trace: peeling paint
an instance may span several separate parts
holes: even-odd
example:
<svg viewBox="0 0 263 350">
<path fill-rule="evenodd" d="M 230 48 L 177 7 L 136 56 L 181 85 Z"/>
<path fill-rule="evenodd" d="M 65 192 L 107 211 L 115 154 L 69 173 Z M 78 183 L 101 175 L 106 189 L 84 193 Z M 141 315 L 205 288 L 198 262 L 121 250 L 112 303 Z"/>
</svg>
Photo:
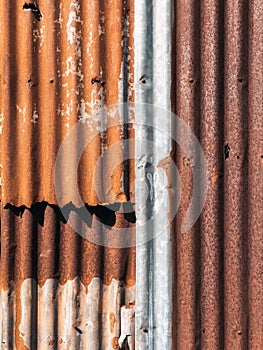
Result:
<svg viewBox="0 0 263 350">
<path fill-rule="evenodd" d="M 40 349 L 55 348 L 59 342 L 62 350 L 73 349 L 80 349 L 80 350 L 101 348 L 106 349 L 111 349 L 112 337 L 120 338 L 120 318 L 122 301 L 128 304 L 134 302 L 135 294 L 135 287 L 127 288 L 122 287 L 119 281 L 113 280 L 109 286 L 103 285 L 102 281 L 98 278 L 94 278 L 86 288 L 79 279 L 79 277 L 71 281 L 67 281 L 65 285 L 59 285 L 57 279 L 48 279 L 42 287 L 36 285 L 36 282 L 32 279 L 27 279 L 22 283 L 20 292 L 21 304 L 21 322 L 19 326 L 20 336 L 23 340 L 24 345 L 29 349 Z M 9 315 L 11 311 L 8 305 L 10 306 L 10 292 L 2 290 L 0 295 L 2 312 L 1 313 L 2 321 L 0 324 L 0 332 L 2 335 L 2 344 L 5 343 L 4 349 L 10 349 L 11 334 L 13 331 L 12 323 L 8 324 L 6 321 L 10 320 Z M 37 333 L 37 338 L 31 335 L 34 329 L 34 321 L 36 326 L 36 319 L 38 324 Z M 15 300 L 14 294 L 11 300 Z M 36 300 L 38 304 L 33 304 Z"/>
</svg>

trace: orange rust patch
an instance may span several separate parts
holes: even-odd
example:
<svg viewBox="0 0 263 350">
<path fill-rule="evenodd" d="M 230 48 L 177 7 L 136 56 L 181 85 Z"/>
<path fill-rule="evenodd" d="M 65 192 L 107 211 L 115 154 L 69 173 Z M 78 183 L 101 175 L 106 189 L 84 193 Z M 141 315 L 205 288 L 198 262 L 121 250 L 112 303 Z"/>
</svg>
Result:
<svg viewBox="0 0 263 350">
<path fill-rule="evenodd" d="M 112 334 L 114 330 L 115 321 L 115 317 L 114 313 L 111 313 L 110 316 L 110 330 Z"/>
<path fill-rule="evenodd" d="M 112 344 L 112 349 L 118 350 L 119 348 L 118 339 L 119 338 L 116 337 L 112 338 L 112 343 L 111 346 Z"/>
</svg>

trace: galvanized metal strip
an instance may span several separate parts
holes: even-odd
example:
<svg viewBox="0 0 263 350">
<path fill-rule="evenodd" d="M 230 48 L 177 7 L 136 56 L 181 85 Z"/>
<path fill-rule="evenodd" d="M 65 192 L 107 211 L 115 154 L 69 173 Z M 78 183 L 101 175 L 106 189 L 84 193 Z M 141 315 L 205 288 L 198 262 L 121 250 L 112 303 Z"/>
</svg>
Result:
<svg viewBox="0 0 263 350">
<path fill-rule="evenodd" d="M 136 181 L 137 185 L 135 191 L 137 214 L 137 247 L 136 270 L 136 317 L 135 321 L 136 341 L 136 349 L 172 349 L 171 325 L 172 315 L 172 248 L 168 218 L 169 212 L 169 205 L 168 194 L 165 188 L 165 181 L 158 181 L 158 177 L 162 175 L 162 171 L 153 166 L 168 156 L 171 150 L 171 135 L 163 135 L 160 131 L 164 129 L 171 132 L 170 107 L 171 61 L 172 6 L 171 1 L 135 1 L 135 79 L 136 143 Z M 145 204 L 145 193 L 140 186 L 140 182 L 148 184 L 148 197 Z M 152 103 L 153 108 L 141 105 L 141 103 Z M 164 109 L 162 113 L 155 111 L 155 107 Z M 158 201 L 158 193 L 162 191 L 162 199 Z M 140 140 L 146 140 L 150 142 L 140 144 Z M 148 241 L 143 243 L 143 237 L 147 237 Z M 147 220 L 152 215 L 154 220 Z M 146 221 L 146 225 L 141 224 Z"/>
</svg>

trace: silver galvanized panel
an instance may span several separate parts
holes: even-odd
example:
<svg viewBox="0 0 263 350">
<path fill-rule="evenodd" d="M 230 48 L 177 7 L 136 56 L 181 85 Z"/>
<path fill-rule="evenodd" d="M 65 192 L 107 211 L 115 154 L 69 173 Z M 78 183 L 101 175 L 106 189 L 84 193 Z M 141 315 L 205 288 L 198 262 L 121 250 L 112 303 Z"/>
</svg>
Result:
<svg viewBox="0 0 263 350">
<path fill-rule="evenodd" d="M 172 149 L 171 138 L 170 97 L 171 73 L 172 1 L 137 1 L 135 3 L 135 77 L 136 87 L 135 91 L 136 157 L 136 196 L 137 221 L 136 296 L 136 349 L 172 349 L 172 341 L 171 327 L 172 319 L 172 253 L 171 230 L 169 223 L 169 206 L 166 175 L 163 168 L 157 168 L 160 161 L 168 157 Z M 146 194 L 142 184 L 148 188 L 148 197 L 145 203 Z"/>
</svg>

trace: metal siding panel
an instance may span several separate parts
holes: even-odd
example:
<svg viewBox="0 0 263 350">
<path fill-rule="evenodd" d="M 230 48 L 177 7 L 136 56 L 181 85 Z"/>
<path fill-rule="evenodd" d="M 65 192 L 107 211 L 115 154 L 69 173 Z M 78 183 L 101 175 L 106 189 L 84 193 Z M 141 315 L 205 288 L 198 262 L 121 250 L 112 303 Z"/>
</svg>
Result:
<svg viewBox="0 0 263 350">
<path fill-rule="evenodd" d="M 175 277 L 173 330 L 174 348 L 179 350 L 192 348 L 211 349 L 231 348 L 238 349 L 258 349 L 262 347 L 262 305 L 262 245 L 258 238 L 262 235 L 262 179 L 262 88 L 260 84 L 262 77 L 262 3 L 255 1 L 203 1 L 199 2 L 174 1 L 176 18 L 174 32 L 172 87 L 172 107 L 179 117 L 187 121 L 199 138 L 206 157 L 209 172 L 207 197 L 200 219 L 200 225 L 195 225 L 190 233 L 180 234 L 180 221 L 184 216 L 192 189 L 191 172 L 182 165 L 183 150 L 175 148 L 175 156 L 181 177 L 183 195 L 175 222 L 174 231 L 176 236 L 174 241 Z M 227 154 L 227 144 L 231 153 Z"/>
<path fill-rule="evenodd" d="M 60 217 L 58 208 L 44 204 L 37 204 L 30 209 L 10 207 L 2 210 L 1 235 L 1 262 L 0 266 L 1 276 L 1 339 L 7 349 L 37 349 L 55 348 L 66 349 L 95 349 L 99 348 L 108 349 L 114 348 L 113 344 L 120 336 L 120 318 L 121 306 L 134 303 L 135 269 L 135 248 L 129 248 L 117 249 L 98 246 L 77 235 Z M 123 215 L 116 213 L 116 223 L 111 227 L 113 231 L 119 227 L 134 227 L 134 223 L 129 222 Z M 97 221 L 98 217 L 94 213 L 92 227 L 99 235 Z M 115 316 L 114 326 L 110 325 L 110 316 L 113 312 Z"/>
<path fill-rule="evenodd" d="M 60 145 L 78 120 L 89 125 L 91 135 L 93 128 L 97 128 L 96 136 L 87 146 L 79 165 L 79 190 L 85 203 L 92 205 L 127 201 L 134 194 L 130 193 L 134 176 L 133 163 L 123 162 L 123 152 L 110 152 L 98 180 L 103 186 L 110 173 L 111 179 L 109 188 L 102 188 L 103 196 L 98 196 L 94 182 L 94 170 L 97 162 L 105 149 L 116 143 L 122 144 L 123 140 L 133 133 L 131 125 L 124 125 L 127 117 L 120 112 L 118 118 L 118 125 L 103 129 L 103 125 L 111 118 L 107 111 L 104 117 L 100 109 L 133 100 L 132 90 L 133 80 L 133 39 L 132 30 L 133 2 L 120 0 L 99 2 L 91 0 L 86 2 L 79 0 L 48 1 L 39 0 L 38 5 L 42 16 L 37 20 L 34 12 L 29 9 L 23 9 L 24 0 L 16 0 L 1 9 L 1 36 L 4 40 L 2 47 L 3 56 L 0 61 L 2 73 L 1 84 L 5 91 L 0 101 L 1 129 L 1 154 L 2 200 L 4 204 L 10 203 L 17 206 L 24 205 L 30 207 L 32 203 L 47 201 L 51 204 L 57 204 L 54 188 L 54 174 L 56 157 Z M 75 194 L 69 182 L 63 198 L 63 205 L 75 200 Z M 80 140 L 76 140 L 62 157 L 66 160 L 71 157 L 73 163 L 76 156 L 75 148 Z M 118 157 L 118 166 L 111 170 L 111 162 Z M 65 169 L 61 169 L 61 176 L 65 175 Z M 126 177 L 124 186 L 124 171 Z"/>
<path fill-rule="evenodd" d="M 263 350 L 263 250 L 262 237 L 263 191 L 262 178 L 263 160 L 263 89 L 263 5 L 261 0 L 198 1 L 140 0 L 83 1 L 79 0 L 39 0 L 40 18 L 30 10 L 23 10 L 24 0 L 0 2 L 0 79 L 1 85 L 0 108 L 0 183 L 2 195 L 1 222 L 0 299 L 0 337 L 2 349 L 117 349 L 125 336 L 127 315 L 133 319 L 133 308 L 135 302 L 135 339 L 127 339 L 133 349 L 236 349 Z M 76 234 L 70 223 L 79 226 L 74 205 L 70 207 L 68 218 L 63 218 L 58 208 L 54 188 L 54 166 L 59 146 L 79 119 L 84 121 L 90 129 L 99 127 L 99 131 L 84 151 L 79 166 L 80 193 L 91 214 L 89 229 L 104 240 L 106 232 L 95 218 L 111 226 L 115 244 L 120 242 L 118 228 L 136 230 L 137 247 L 119 249 L 97 245 Z M 152 109 L 138 103 L 148 103 L 175 112 L 192 130 L 200 141 L 208 166 L 208 192 L 200 219 L 186 232 L 180 232 L 191 201 L 194 185 L 192 166 L 196 153 L 188 154 L 192 140 L 185 140 L 186 149 L 170 143 L 170 139 L 161 137 L 155 129 L 166 130 L 177 142 L 180 132 L 165 112 L 161 117 Z M 180 184 L 176 173 L 169 174 L 176 182 L 175 190 L 169 182 L 161 201 L 162 186 L 156 187 L 153 168 L 148 165 L 164 159 L 172 155 L 178 167 L 182 189 L 180 206 L 175 220 L 170 224 L 174 202 L 173 193 L 179 191 Z M 93 176 L 95 165 L 105 150 L 129 137 L 136 141 L 127 148 L 112 152 L 97 173 L 101 196 L 96 192 Z M 63 160 L 74 163 L 85 136 L 83 129 L 61 155 Z M 136 202 L 136 225 L 135 213 L 130 216 L 114 210 L 97 204 L 129 201 Z M 110 111 L 104 115 L 100 108 L 135 101 L 138 105 L 116 109 L 117 125 L 104 130 L 101 125 L 111 125 Z M 61 197 L 63 205 L 76 200 L 75 192 L 66 188 Z M 136 131 L 128 119 L 134 106 Z M 129 160 L 112 171 L 112 163 L 121 163 L 128 154 Z M 148 192 L 147 202 L 141 182 L 145 182 Z M 157 215 L 144 226 L 140 224 L 152 215 Z M 139 142 L 144 139 L 149 140 L 153 147 Z M 60 179 L 67 175 L 64 167 Z M 154 212 L 161 202 L 161 211 Z M 134 170 L 134 154 L 137 158 Z"/>
</svg>

